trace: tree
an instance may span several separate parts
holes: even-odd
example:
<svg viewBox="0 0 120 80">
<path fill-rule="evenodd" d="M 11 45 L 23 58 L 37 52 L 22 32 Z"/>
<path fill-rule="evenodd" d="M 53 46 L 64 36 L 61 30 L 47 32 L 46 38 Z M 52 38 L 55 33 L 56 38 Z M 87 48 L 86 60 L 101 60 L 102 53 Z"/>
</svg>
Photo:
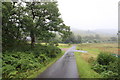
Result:
<svg viewBox="0 0 120 80">
<path fill-rule="evenodd" d="M 9 44 L 10 47 L 12 43 L 13 45 L 13 42 L 17 41 L 16 43 L 20 41 L 25 39 L 26 37 L 30 36 L 31 38 L 31 46 L 33 49 L 36 40 L 41 40 L 47 43 L 49 43 L 51 39 L 55 38 L 56 34 L 56 33 L 60 33 L 58 34 L 62 36 L 61 37 L 67 38 L 68 35 L 70 35 L 70 27 L 65 25 L 63 21 L 60 16 L 59 9 L 57 7 L 57 3 L 55 2 L 48 3 L 44 3 L 36 2 L 38 3 L 32 2 L 28 2 L 24 3 L 25 2 L 18 3 L 11 2 L 7 3 L 3 3 L 3 21 L 2 27 L 3 29 L 3 45 L 7 47 L 8 45 L 6 44 Z M 23 4 L 23 3 L 26 4 L 26 6 L 24 5 Z"/>
<path fill-rule="evenodd" d="M 115 41 L 116 42 L 117 41 L 117 37 L 111 37 L 111 39 L 110 37 L 111 41 Z"/>
<path fill-rule="evenodd" d="M 96 34 L 95 37 L 95 39 L 99 40 L 100 38 L 99 34 Z"/>
<path fill-rule="evenodd" d="M 79 34 L 77 37 L 77 43 L 82 43 L 82 38 Z"/>
<path fill-rule="evenodd" d="M 15 3 L 7 2 L 3 2 L 2 5 L 2 38 L 3 36 L 2 40 L 3 50 L 8 47 L 10 47 L 14 46 L 14 45 L 17 41 L 21 39 L 21 34 L 20 30 L 21 30 L 19 23 L 19 19 L 20 9 L 19 10 L 16 6 L 15 8 Z"/>
<path fill-rule="evenodd" d="M 49 42 L 50 39 L 54 37 L 55 37 L 55 32 L 58 32 L 62 37 L 65 36 L 67 37 L 68 36 L 70 32 L 70 28 L 64 24 L 62 19 L 60 18 L 60 14 L 58 8 L 57 9 L 57 4 L 55 2 L 51 3 L 37 3 L 31 2 L 33 3 L 27 3 L 27 9 L 29 9 L 28 14 L 30 14 L 30 16 L 32 16 L 33 21 L 34 25 L 30 31 L 31 43 L 32 47 L 33 45 L 34 47 L 35 39 L 37 36 L 39 40 L 43 40 L 47 42 Z"/>
<path fill-rule="evenodd" d="M 75 35 L 73 34 L 75 33 L 71 33 L 68 38 L 63 42 L 68 43 L 77 43 L 77 39 Z"/>
</svg>

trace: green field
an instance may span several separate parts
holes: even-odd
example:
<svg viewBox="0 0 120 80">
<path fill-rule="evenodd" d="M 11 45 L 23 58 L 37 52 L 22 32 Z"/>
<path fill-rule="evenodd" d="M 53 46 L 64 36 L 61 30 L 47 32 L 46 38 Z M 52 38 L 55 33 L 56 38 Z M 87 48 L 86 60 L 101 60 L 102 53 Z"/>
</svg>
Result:
<svg viewBox="0 0 120 80">
<path fill-rule="evenodd" d="M 98 78 L 102 77 L 102 76 L 92 69 L 94 63 L 97 59 L 99 54 L 102 52 L 108 53 L 111 54 L 117 54 L 117 43 L 112 43 L 114 44 L 108 43 L 104 44 L 100 43 L 92 43 L 90 44 L 81 44 L 77 45 L 77 50 L 82 50 L 87 51 L 87 53 L 75 52 L 76 61 L 78 69 L 79 75 L 81 78 Z"/>
</svg>

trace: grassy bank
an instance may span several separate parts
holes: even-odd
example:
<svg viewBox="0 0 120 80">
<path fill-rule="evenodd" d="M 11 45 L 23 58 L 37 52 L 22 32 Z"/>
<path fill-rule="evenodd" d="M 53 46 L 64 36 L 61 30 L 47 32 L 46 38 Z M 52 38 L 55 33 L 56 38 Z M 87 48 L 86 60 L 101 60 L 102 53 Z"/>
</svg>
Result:
<svg viewBox="0 0 120 80">
<path fill-rule="evenodd" d="M 79 76 L 81 78 L 101 78 L 101 76 L 93 70 L 91 69 L 91 65 L 88 63 L 83 59 L 82 58 L 80 55 L 82 53 L 75 52 L 75 56 L 78 70 Z"/>
</svg>

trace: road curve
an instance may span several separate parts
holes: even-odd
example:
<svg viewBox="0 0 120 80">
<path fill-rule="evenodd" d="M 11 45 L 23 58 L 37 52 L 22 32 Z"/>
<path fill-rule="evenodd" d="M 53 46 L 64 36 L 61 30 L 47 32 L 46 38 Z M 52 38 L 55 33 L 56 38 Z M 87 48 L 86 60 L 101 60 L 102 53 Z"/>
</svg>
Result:
<svg viewBox="0 0 120 80">
<path fill-rule="evenodd" d="M 67 50 L 63 56 L 51 66 L 38 76 L 37 78 L 79 78 L 77 69 L 76 62 L 74 55 L 74 52 L 73 51 L 75 50 L 76 46 L 72 46 L 74 47 L 69 48 L 69 50 Z"/>
</svg>

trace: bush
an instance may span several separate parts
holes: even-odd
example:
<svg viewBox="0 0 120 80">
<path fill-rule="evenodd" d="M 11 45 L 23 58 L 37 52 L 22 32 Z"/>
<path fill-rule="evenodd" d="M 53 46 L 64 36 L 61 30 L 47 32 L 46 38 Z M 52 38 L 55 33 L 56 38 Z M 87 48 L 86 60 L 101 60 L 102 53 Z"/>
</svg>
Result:
<svg viewBox="0 0 120 80">
<path fill-rule="evenodd" d="M 47 55 L 52 58 L 56 57 L 57 54 L 61 53 L 61 49 L 59 49 L 59 48 L 55 46 L 51 46 L 49 45 L 47 50 L 48 54 Z"/>
<path fill-rule="evenodd" d="M 110 63 L 108 66 L 108 70 L 118 73 L 118 61 L 113 62 L 115 63 Z"/>
<path fill-rule="evenodd" d="M 116 57 L 114 56 L 112 56 L 112 54 L 105 52 L 101 52 L 98 56 L 97 61 L 99 64 L 104 65 L 110 65 L 108 64 L 116 61 Z"/>
<path fill-rule="evenodd" d="M 39 59 L 40 63 L 43 63 L 45 65 L 49 62 L 50 58 L 44 54 L 40 54 L 38 58 L 38 61 Z"/>
<path fill-rule="evenodd" d="M 94 63 L 95 62 L 95 58 L 94 57 L 90 57 L 88 60 L 89 63 Z"/>
<path fill-rule="evenodd" d="M 106 70 L 107 68 L 107 66 L 105 65 L 101 65 L 97 63 L 93 65 L 92 69 L 93 69 L 98 73 L 100 73 Z"/>
<path fill-rule="evenodd" d="M 71 43 L 68 43 L 68 46 L 71 46 Z"/>
<path fill-rule="evenodd" d="M 101 73 L 102 76 L 106 78 L 111 78 L 118 77 L 118 73 L 117 73 L 110 71 L 105 71 Z"/>
<path fill-rule="evenodd" d="M 11 78 L 16 76 L 20 74 L 17 73 L 27 72 L 26 71 L 34 69 L 39 67 L 39 69 L 42 65 L 37 57 L 36 59 L 35 56 L 33 53 L 25 53 L 21 52 L 23 53 L 20 52 L 8 53 L 9 52 L 3 54 L 3 72 L 2 70 L 3 74 L 2 73 L 4 79 L 5 78 Z"/>
<path fill-rule="evenodd" d="M 3 58 L 2 56 L 3 61 L 2 62 L 3 66 L 3 70 L 2 72 L 3 78 L 23 78 L 27 76 L 27 74 L 25 75 L 22 73 L 25 72 L 36 69 L 40 68 L 46 65 L 50 62 L 51 59 L 49 58 L 53 58 L 57 56 L 57 54 L 61 53 L 61 50 L 57 47 L 52 45 L 44 46 L 39 44 L 38 46 L 38 44 L 32 49 L 28 49 L 30 48 L 23 49 L 23 50 L 22 52 L 22 48 L 18 49 L 15 50 L 10 52 L 11 51 L 7 52 L 7 51 L 3 53 Z"/>
<path fill-rule="evenodd" d="M 35 44 L 34 48 L 31 48 L 30 44 L 28 44 L 25 42 L 20 42 L 18 46 L 16 45 L 12 46 L 9 51 L 8 49 L 6 50 L 4 50 L 2 57 L 2 69 L 3 67 L 2 76 L 4 78 L 24 78 L 28 76 L 28 74 L 24 72 L 28 72 L 32 70 L 38 69 L 42 67 L 47 65 L 51 60 L 51 58 L 53 58 L 57 56 L 57 54 L 61 53 L 61 50 L 57 47 L 53 45 L 47 45 Z"/>
<path fill-rule="evenodd" d="M 97 62 L 93 64 L 92 69 L 93 69 L 104 77 L 107 78 L 114 78 L 115 76 L 115 78 L 119 77 L 118 71 L 119 67 L 118 58 L 110 54 L 105 52 L 101 52 L 98 56 L 97 60 L 95 61 Z M 120 59 L 119 58 L 119 60 L 120 60 Z"/>
<path fill-rule="evenodd" d="M 57 55 L 57 54 L 61 53 L 61 49 L 60 49 L 57 47 L 53 45 L 44 46 L 42 45 L 36 45 L 36 47 L 32 50 L 33 54 L 34 52 L 37 58 L 39 55 L 40 54 L 44 54 L 49 57 L 52 58 L 56 57 Z M 31 52 L 31 51 L 30 50 L 30 52 Z"/>
<path fill-rule="evenodd" d="M 118 72 L 118 67 L 113 67 L 115 66 L 117 66 L 113 63 L 109 65 L 101 65 L 97 63 L 98 64 L 94 64 L 92 68 L 93 70 L 102 75 L 102 76 L 106 78 L 119 77 Z"/>
</svg>

